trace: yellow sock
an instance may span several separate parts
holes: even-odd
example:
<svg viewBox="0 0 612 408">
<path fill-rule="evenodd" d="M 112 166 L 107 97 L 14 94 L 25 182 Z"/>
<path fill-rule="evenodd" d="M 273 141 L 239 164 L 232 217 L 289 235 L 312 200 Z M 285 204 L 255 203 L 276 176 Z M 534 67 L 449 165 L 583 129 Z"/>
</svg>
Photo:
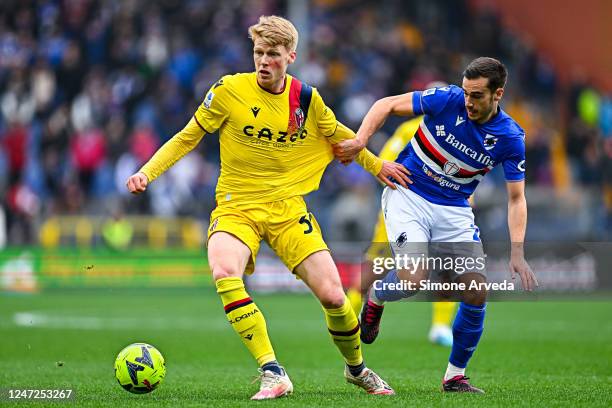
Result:
<svg viewBox="0 0 612 408">
<path fill-rule="evenodd" d="M 442 325 L 451 326 L 456 303 L 454 302 L 433 302 L 432 307 L 432 325 Z"/>
<path fill-rule="evenodd" d="M 246 291 L 242 279 L 233 277 L 231 278 L 223 278 L 216 281 L 217 292 L 220 296 L 223 303 L 226 315 L 233 328 L 240 336 L 243 342 L 260 366 L 271 361 L 276 360 L 273 348 L 269 339 L 265 320 L 263 315 Z"/>
<path fill-rule="evenodd" d="M 360 365 L 363 361 L 360 344 L 360 333 L 358 320 L 347 298 L 342 307 L 335 309 L 323 309 L 325 313 L 328 329 L 335 344 L 343 356 L 347 364 L 354 366 Z"/>
<path fill-rule="evenodd" d="M 362 303 L 362 298 L 361 294 L 359 290 L 353 288 L 349 288 L 347 291 L 347 296 L 353 310 L 356 315 L 360 314 Z"/>
</svg>

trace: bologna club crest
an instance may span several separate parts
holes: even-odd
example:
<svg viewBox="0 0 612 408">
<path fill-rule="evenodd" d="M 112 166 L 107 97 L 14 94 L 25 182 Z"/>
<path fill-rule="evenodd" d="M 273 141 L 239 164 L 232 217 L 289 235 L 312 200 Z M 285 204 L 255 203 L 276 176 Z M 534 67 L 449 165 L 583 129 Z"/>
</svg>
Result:
<svg viewBox="0 0 612 408">
<path fill-rule="evenodd" d="M 303 110 L 299 107 L 297 107 L 294 113 L 295 121 L 296 124 L 298 129 L 301 129 L 304 125 L 305 118 Z"/>
</svg>

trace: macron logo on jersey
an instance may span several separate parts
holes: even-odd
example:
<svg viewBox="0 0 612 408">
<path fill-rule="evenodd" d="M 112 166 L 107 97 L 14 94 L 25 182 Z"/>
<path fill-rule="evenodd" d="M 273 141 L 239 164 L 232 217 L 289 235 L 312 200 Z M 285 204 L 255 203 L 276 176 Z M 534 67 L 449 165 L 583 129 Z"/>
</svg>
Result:
<svg viewBox="0 0 612 408">
<path fill-rule="evenodd" d="M 465 119 L 461 116 L 457 116 L 457 117 L 456 121 L 455 126 L 459 126 L 461 124 L 465 122 Z"/>
</svg>

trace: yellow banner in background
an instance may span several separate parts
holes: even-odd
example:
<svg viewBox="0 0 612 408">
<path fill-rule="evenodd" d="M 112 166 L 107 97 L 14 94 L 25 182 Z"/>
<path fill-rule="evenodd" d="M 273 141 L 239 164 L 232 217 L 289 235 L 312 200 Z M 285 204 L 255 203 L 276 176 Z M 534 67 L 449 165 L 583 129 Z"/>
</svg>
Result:
<svg viewBox="0 0 612 408">
<path fill-rule="evenodd" d="M 48 287 L 124 287 L 137 286 L 184 287 L 207 286 L 211 284 L 210 272 L 205 252 L 201 250 L 176 249 L 154 250 L 146 248 L 130 250 L 126 252 L 116 252 L 104 249 L 89 249 L 61 248 L 50 250 L 38 248 L 13 248 L 0 251 L 0 289 L 9 291 L 32 292 Z"/>
</svg>

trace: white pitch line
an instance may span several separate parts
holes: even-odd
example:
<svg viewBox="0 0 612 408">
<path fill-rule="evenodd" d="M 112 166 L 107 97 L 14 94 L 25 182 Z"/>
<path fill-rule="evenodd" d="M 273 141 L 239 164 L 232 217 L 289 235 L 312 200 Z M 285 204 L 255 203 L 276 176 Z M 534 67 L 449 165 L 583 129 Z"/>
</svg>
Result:
<svg viewBox="0 0 612 408">
<path fill-rule="evenodd" d="M 199 331 L 225 331 L 231 328 L 228 322 L 222 317 L 205 317 L 201 318 L 189 317 L 155 317 L 151 316 L 135 317 L 115 317 L 85 316 L 67 315 L 36 311 L 25 311 L 12 314 L 12 323 L 17 326 L 27 328 L 65 329 L 80 330 L 121 330 L 139 328 L 143 330 L 176 330 Z M 322 316 L 314 315 L 309 318 L 305 317 L 300 320 L 300 327 L 312 330 L 323 330 L 325 326 Z M 276 318 L 268 325 L 277 329 L 290 329 L 295 327 L 295 321 L 287 318 Z M 0 327 L 7 327 L 6 323 L 0 319 Z"/>
<path fill-rule="evenodd" d="M 83 316 L 55 315 L 37 312 L 18 312 L 13 315 L 13 321 L 15 325 L 22 327 L 60 329 L 91 330 L 126 329 L 137 327 L 144 329 L 161 330 L 190 330 L 194 331 L 215 330 L 227 329 L 228 324 L 225 321 L 216 319 L 211 321 L 206 321 L 202 319 L 179 317 L 174 318 L 152 317 L 99 317 Z"/>
</svg>

